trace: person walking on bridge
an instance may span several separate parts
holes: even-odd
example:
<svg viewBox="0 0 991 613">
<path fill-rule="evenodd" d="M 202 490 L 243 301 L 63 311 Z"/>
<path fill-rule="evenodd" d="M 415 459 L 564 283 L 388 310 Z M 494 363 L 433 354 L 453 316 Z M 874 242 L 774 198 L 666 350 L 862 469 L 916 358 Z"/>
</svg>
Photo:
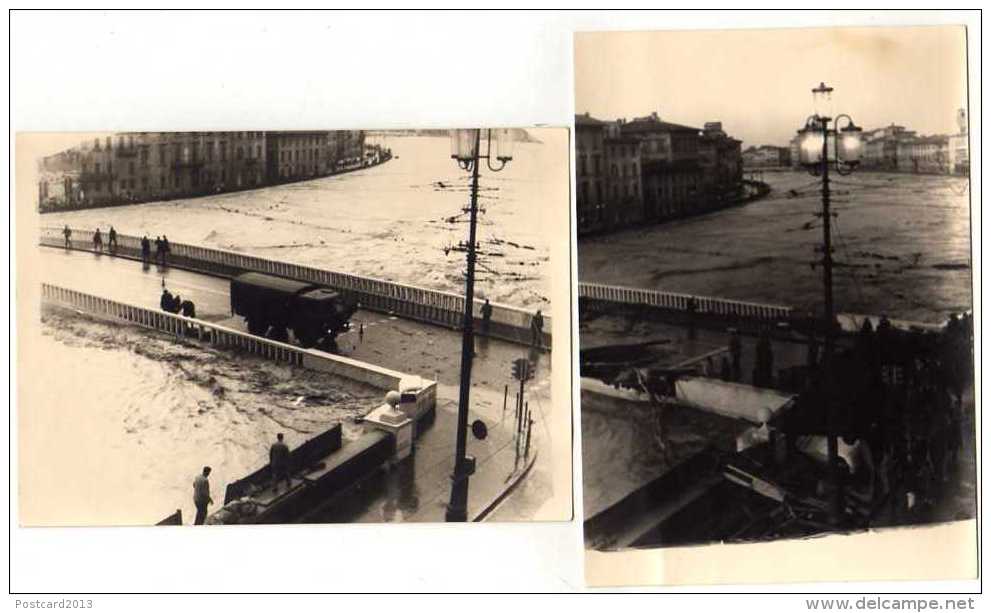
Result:
<svg viewBox="0 0 991 613">
<path fill-rule="evenodd" d="M 92 239 L 94 251 L 97 252 L 102 252 L 103 241 L 101 232 L 99 228 L 96 228 L 95 232 Z"/>
<path fill-rule="evenodd" d="M 170 254 L 171 248 L 167 237 L 163 233 L 162 240 L 162 262 L 163 266 L 167 264 L 167 259 Z"/>
<path fill-rule="evenodd" d="M 65 243 L 65 248 L 68 249 L 71 247 L 71 238 L 72 232 L 68 225 L 65 225 L 63 232 Z"/>
<path fill-rule="evenodd" d="M 145 234 L 141 240 L 141 249 L 142 259 L 143 263 L 147 264 L 150 260 L 151 248 L 150 241 Z"/>
<path fill-rule="evenodd" d="M 289 475 L 289 466 L 290 452 L 289 448 L 284 441 L 284 434 L 278 433 L 276 442 L 271 445 L 270 452 L 270 466 L 272 473 L 273 487 L 275 492 L 278 493 L 281 479 L 285 481 L 287 485 L 287 489 L 291 488 L 291 481 Z"/>
<path fill-rule="evenodd" d="M 205 521 L 209 504 L 214 504 L 210 494 L 210 488 L 208 478 L 212 470 L 210 466 L 204 466 L 201 474 L 196 476 L 193 483 L 193 496 L 194 504 L 197 510 L 195 518 L 194 525 L 203 525 Z"/>
<path fill-rule="evenodd" d="M 111 224 L 108 234 L 108 250 L 113 254 L 115 254 L 118 246 L 117 237 L 117 232 Z"/>
</svg>

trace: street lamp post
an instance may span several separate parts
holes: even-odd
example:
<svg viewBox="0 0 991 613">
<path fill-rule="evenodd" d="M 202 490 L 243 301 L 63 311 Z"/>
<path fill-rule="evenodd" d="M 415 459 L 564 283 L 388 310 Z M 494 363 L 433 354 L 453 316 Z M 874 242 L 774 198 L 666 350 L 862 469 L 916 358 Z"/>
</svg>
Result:
<svg viewBox="0 0 991 613">
<path fill-rule="evenodd" d="M 511 159 L 512 138 L 508 130 L 487 130 L 488 149 L 485 155 L 481 154 L 481 129 L 453 130 L 451 136 L 452 152 L 451 157 L 456 160 L 460 168 L 471 172 L 470 204 L 465 212 L 469 213 L 469 238 L 466 250 L 467 254 L 466 286 L 464 301 L 462 345 L 456 446 L 450 499 L 445 518 L 448 522 L 467 522 L 467 506 L 469 479 L 475 469 L 475 459 L 466 455 L 467 437 L 472 365 L 474 353 L 474 293 L 478 199 L 479 161 L 484 158 L 490 171 L 495 172 L 501 171 Z M 499 162 L 498 166 L 492 166 L 493 156 Z M 496 140 L 496 152 L 491 151 Z"/>
<path fill-rule="evenodd" d="M 830 210 L 830 169 L 831 163 L 838 174 L 845 175 L 850 174 L 860 162 L 862 151 L 862 131 L 848 115 L 840 115 L 833 119 L 829 113 L 833 88 L 822 83 L 812 90 L 815 114 L 807 119 L 805 127 L 799 130 L 801 163 L 814 175 L 822 177 L 821 197 L 822 201 L 823 238 L 824 336 L 820 394 L 826 413 L 828 472 L 830 485 L 829 516 L 834 523 L 839 523 L 842 512 L 842 490 L 838 464 L 838 427 L 835 410 L 831 403 L 832 388 L 832 356 L 834 348 L 835 316 L 833 289 L 833 269 L 831 223 L 833 214 Z M 834 128 L 829 127 L 832 120 Z M 845 120 L 843 127 L 838 127 Z"/>
</svg>

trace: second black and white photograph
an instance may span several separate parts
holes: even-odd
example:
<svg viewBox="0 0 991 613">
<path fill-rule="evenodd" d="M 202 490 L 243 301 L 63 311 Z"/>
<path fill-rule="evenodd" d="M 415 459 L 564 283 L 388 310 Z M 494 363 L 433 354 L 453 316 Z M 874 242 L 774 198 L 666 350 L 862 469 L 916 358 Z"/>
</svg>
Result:
<svg viewBox="0 0 991 613">
<path fill-rule="evenodd" d="M 764 542 L 975 520 L 977 509 L 976 462 L 966 29 L 950 27 L 794 29 L 733 31 L 577 33 L 576 38 L 576 160 L 584 529 L 586 547 L 600 551 Z"/>
</svg>

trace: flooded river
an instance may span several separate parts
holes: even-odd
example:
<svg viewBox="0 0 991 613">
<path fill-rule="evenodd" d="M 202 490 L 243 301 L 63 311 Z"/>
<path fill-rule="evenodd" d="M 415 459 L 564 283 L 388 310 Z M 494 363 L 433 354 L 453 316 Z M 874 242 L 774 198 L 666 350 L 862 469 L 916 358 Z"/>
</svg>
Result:
<svg viewBox="0 0 991 613">
<path fill-rule="evenodd" d="M 165 233 L 171 241 L 242 251 L 254 255 L 463 294 L 464 252 L 450 249 L 467 240 L 467 217 L 461 209 L 468 204 L 470 175 L 451 161 L 449 139 L 436 137 L 378 137 L 397 157 L 382 165 L 341 175 L 254 190 L 197 198 L 44 215 L 42 224 L 106 229 L 111 223 L 120 233 L 155 236 Z M 550 301 L 549 258 L 551 239 L 568 235 L 566 229 L 552 234 L 546 227 L 550 207 L 569 207 L 568 131 L 557 129 L 532 129 L 529 133 L 540 142 L 517 143 L 513 161 L 497 174 L 483 168 L 480 180 L 480 207 L 484 209 L 479 229 L 480 256 L 477 291 L 494 301 L 548 312 Z"/>
<path fill-rule="evenodd" d="M 204 465 L 211 465 L 212 511 L 222 504 L 226 485 L 267 463 L 268 447 L 280 431 L 292 447 L 343 421 L 345 439 L 360 432 L 349 420 L 381 402 L 381 390 L 333 377 L 194 344 L 177 343 L 166 335 L 130 326 L 113 325 L 59 307 L 44 308 L 39 346 L 48 372 L 59 374 L 30 389 L 29 402 L 21 407 L 19 446 L 21 522 L 31 525 L 151 525 L 181 507 L 186 524 L 196 515 L 191 498 L 191 481 Z"/>
<path fill-rule="evenodd" d="M 804 172 L 765 173 L 773 190 L 769 198 L 740 207 L 681 221 L 584 240 L 578 246 L 580 280 L 781 304 L 806 309 L 822 309 L 822 271 L 809 265 L 817 256 L 813 248 L 822 241 L 821 222 L 814 214 L 822 207 L 818 181 Z M 950 313 L 971 308 L 970 225 L 968 180 L 957 177 L 862 172 L 832 180 L 836 269 L 834 275 L 837 310 L 857 313 L 880 314 L 917 321 L 943 322 Z"/>
</svg>

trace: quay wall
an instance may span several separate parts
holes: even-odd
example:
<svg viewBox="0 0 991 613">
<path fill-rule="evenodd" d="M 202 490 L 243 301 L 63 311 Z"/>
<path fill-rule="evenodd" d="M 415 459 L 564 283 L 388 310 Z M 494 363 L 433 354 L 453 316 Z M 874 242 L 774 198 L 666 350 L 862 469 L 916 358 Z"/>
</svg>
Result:
<svg viewBox="0 0 991 613">
<path fill-rule="evenodd" d="M 463 321 L 464 297 L 459 294 L 273 260 L 230 251 L 179 243 L 171 243 L 168 265 L 216 276 L 231 277 L 247 272 L 258 272 L 333 288 L 353 298 L 365 308 L 453 329 L 460 329 Z M 530 328 L 534 312 L 505 304 L 491 303 L 492 309 L 488 337 L 529 345 L 531 338 Z M 118 247 L 112 256 L 141 260 L 140 237 L 118 234 Z M 66 248 L 62 228 L 50 226 L 41 228 L 40 241 L 41 246 Z M 72 234 L 69 249 L 92 251 L 92 232 L 77 228 L 71 228 Z M 551 317 L 543 314 L 544 322 L 541 344 L 548 351 L 551 347 Z M 480 334 L 483 301 L 475 300 L 473 307 L 476 334 Z M 105 242 L 103 254 L 109 253 Z"/>
</svg>

